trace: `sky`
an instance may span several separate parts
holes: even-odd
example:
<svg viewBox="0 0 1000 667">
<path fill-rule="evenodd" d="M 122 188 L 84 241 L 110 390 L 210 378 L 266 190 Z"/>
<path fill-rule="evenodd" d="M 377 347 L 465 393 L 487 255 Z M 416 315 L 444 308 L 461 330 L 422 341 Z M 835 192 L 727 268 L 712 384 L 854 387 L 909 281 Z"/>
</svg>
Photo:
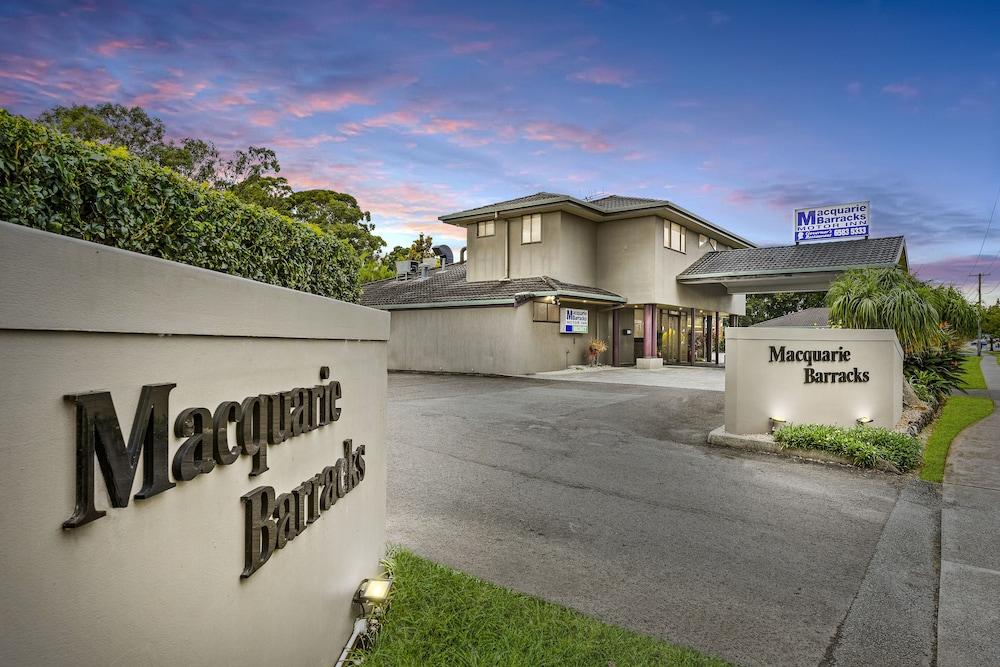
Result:
<svg viewBox="0 0 1000 667">
<path fill-rule="evenodd" d="M 923 278 L 972 286 L 971 272 L 984 271 L 984 301 L 1000 297 L 1000 211 L 986 234 L 1000 182 L 1000 2 L 537 2 L 137 2 L 6 0 L 0 10 L 0 106 L 30 118 L 55 105 L 113 102 L 140 106 L 165 122 L 170 136 L 211 139 L 224 153 L 257 144 L 274 148 L 294 189 L 328 188 L 355 194 L 391 247 L 425 232 L 458 250 L 464 243 L 463 230 L 436 221 L 447 213 L 543 190 L 584 197 L 607 193 L 669 199 L 762 246 L 793 243 L 793 209 L 803 206 L 871 200 L 873 236 L 905 234 L 912 268 Z"/>
</svg>

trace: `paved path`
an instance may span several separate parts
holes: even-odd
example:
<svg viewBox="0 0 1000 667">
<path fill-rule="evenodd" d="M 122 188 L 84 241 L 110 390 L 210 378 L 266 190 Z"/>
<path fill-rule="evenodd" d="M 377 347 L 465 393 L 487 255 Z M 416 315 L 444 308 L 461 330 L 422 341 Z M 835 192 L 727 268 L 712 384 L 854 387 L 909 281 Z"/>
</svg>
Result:
<svg viewBox="0 0 1000 667">
<path fill-rule="evenodd" d="M 938 619 L 938 666 L 945 667 L 976 665 L 1000 665 L 1000 408 L 995 408 L 993 414 L 962 432 L 952 444 L 943 484 L 944 506 L 942 513 L 940 603 Z M 996 404 L 1000 397 L 1000 366 L 992 355 L 983 355 L 982 366 L 989 391 Z"/>
<path fill-rule="evenodd" d="M 704 445 L 707 432 L 722 422 L 722 392 L 614 384 L 392 373 L 390 377 L 388 538 L 432 559 L 511 588 L 533 594 L 613 623 L 746 665 L 930 664 L 933 650 L 939 505 L 935 494 L 909 478 L 751 454 Z"/>
<path fill-rule="evenodd" d="M 632 367 L 606 367 L 563 370 L 539 373 L 525 377 L 536 379 L 603 383 L 716 391 L 721 392 L 725 390 L 725 367 L 691 366 L 665 366 L 661 368 L 649 369 L 639 369 Z"/>
</svg>

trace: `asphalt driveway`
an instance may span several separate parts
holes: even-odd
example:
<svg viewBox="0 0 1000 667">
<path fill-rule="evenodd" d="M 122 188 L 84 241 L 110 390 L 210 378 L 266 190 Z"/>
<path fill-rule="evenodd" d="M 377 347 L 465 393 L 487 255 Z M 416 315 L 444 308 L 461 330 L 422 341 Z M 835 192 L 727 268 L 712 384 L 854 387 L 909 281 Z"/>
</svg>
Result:
<svg viewBox="0 0 1000 667">
<path fill-rule="evenodd" d="M 707 432 L 722 422 L 723 392 L 687 389 L 510 378 L 391 374 L 389 384 L 389 440 L 388 537 L 424 556 L 488 580 L 571 607 L 610 622 L 744 664 L 815 664 L 835 658 L 849 612 L 867 579 L 885 580 L 870 570 L 890 516 L 906 478 L 740 453 L 704 444 Z M 895 531 L 910 535 L 915 531 L 901 526 Z"/>
</svg>

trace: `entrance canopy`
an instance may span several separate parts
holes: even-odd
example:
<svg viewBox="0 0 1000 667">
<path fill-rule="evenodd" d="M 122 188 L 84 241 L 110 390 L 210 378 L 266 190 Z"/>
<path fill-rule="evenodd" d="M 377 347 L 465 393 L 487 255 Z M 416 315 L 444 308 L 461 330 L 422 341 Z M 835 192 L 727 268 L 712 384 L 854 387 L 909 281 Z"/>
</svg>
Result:
<svg viewBox="0 0 1000 667">
<path fill-rule="evenodd" d="M 730 294 L 744 294 L 807 291 L 826 291 L 833 280 L 843 272 L 854 269 L 870 268 L 907 267 L 906 249 L 903 236 L 863 239 L 773 247 L 750 248 L 710 252 L 701 257 L 677 276 L 677 281 L 684 284 L 715 284 L 724 286 Z"/>
</svg>

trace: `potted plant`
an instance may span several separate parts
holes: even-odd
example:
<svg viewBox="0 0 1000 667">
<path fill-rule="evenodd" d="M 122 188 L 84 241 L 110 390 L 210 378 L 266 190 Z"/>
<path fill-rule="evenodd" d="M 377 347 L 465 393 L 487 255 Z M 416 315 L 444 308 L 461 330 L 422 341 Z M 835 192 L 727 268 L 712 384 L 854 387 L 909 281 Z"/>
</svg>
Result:
<svg viewBox="0 0 1000 667">
<path fill-rule="evenodd" d="M 601 339 L 595 339 L 590 341 L 587 352 L 591 367 L 592 366 L 596 366 L 599 355 L 608 349 L 607 342 Z"/>
</svg>

